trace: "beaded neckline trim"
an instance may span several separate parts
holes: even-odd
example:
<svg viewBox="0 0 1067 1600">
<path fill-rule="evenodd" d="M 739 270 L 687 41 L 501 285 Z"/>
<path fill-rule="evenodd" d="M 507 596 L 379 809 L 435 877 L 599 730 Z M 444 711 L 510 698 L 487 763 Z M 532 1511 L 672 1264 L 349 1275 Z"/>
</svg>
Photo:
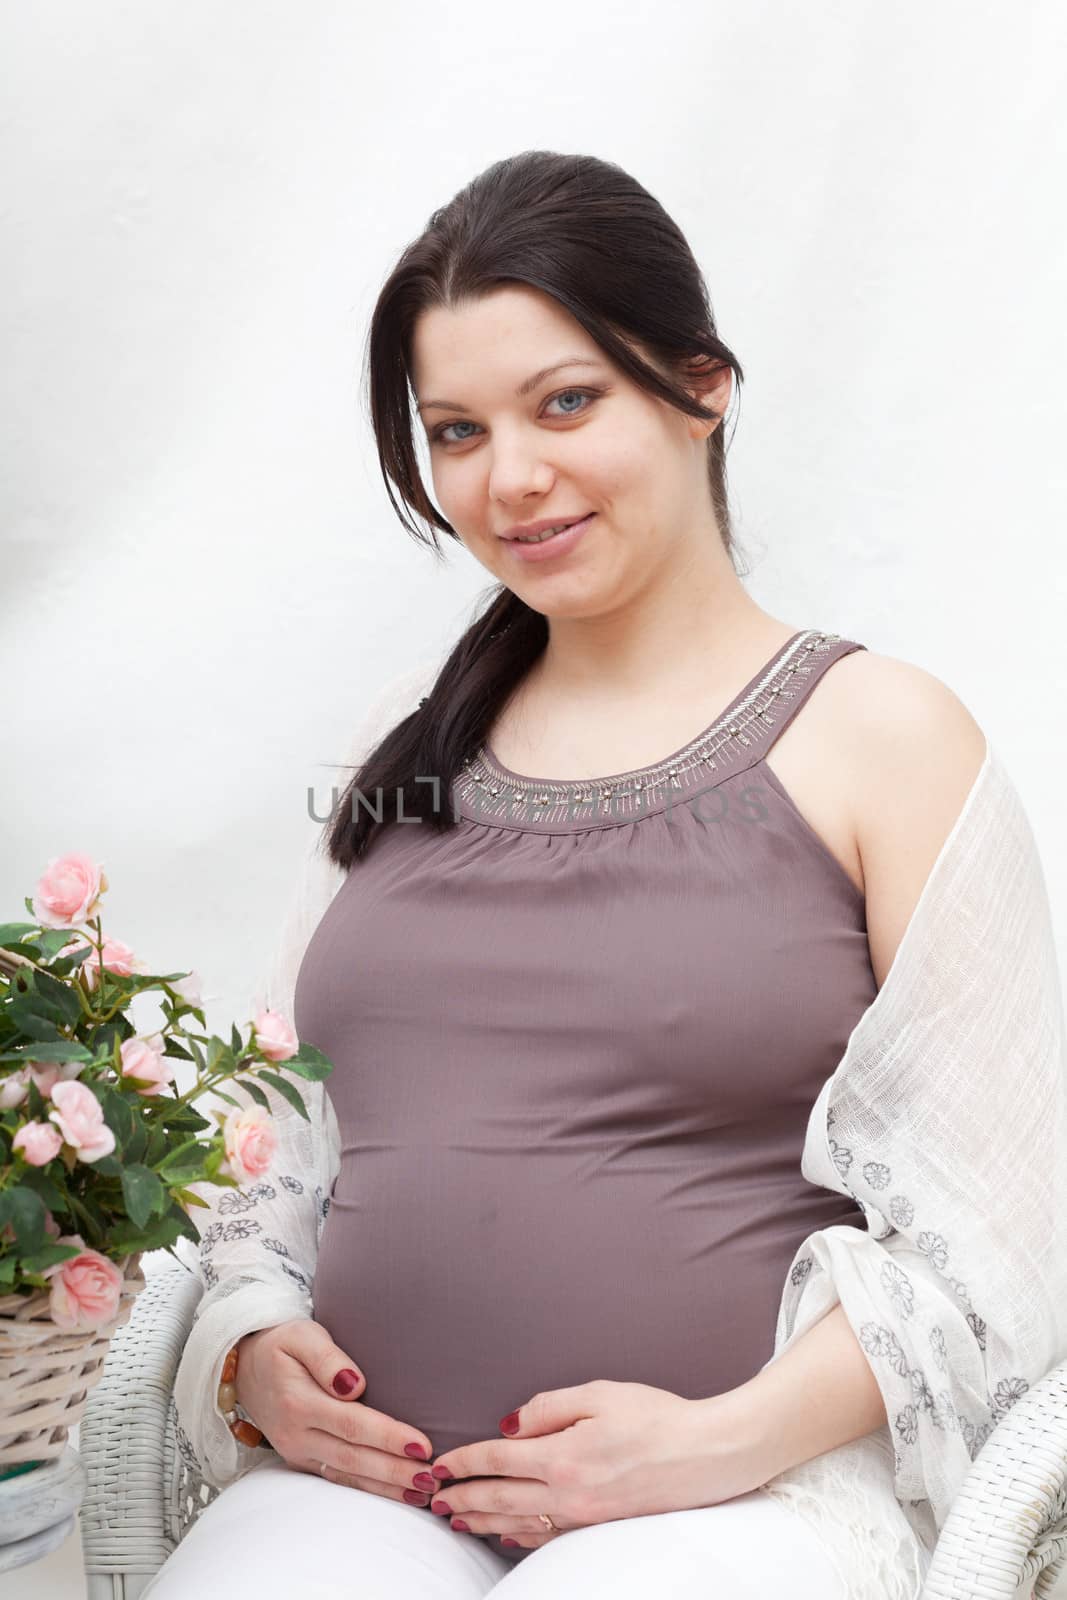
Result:
<svg viewBox="0 0 1067 1600">
<path fill-rule="evenodd" d="M 807 629 L 786 645 L 751 688 L 713 723 L 682 749 L 654 765 L 601 779 L 571 780 L 538 780 L 508 773 L 491 757 L 484 746 L 461 767 L 455 783 L 459 800 L 467 802 L 467 814 L 477 819 L 510 820 L 516 824 L 558 823 L 570 820 L 628 820 L 657 809 L 677 791 L 690 788 L 709 771 L 736 768 L 741 758 L 777 720 L 773 713 L 779 700 L 792 700 L 797 692 L 788 686 L 795 677 L 806 678 L 814 669 L 816 658 L 842 641 L 842 635 Z"/>
</svg>

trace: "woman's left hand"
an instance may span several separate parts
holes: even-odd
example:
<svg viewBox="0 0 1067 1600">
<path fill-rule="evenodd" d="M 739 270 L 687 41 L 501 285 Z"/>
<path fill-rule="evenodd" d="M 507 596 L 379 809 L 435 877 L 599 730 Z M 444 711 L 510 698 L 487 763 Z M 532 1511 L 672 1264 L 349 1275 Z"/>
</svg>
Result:
<svg viewBox="0 0 1067 1600">
<path fill-rule="evenodd" d="M 443 1481 L 430 1506 L 464 1522 L 471 1534 L 508 1537 L 529 1550 L 556 1536 L 537 1517 L 542 1511 L 550 1516 L 557 1532 L 634 1516 L 712 1505 L 749 1491 L 766 1481 L 749 1423 L 749 1398 L 740 1389 L 696 1401 L 640 1383 L 597 1380 L 579 1386 L 538 1393 L 500 1425 L 509 1437 L 472 1443 L 446 1452 L 427 1469 Z"/>
</svg>

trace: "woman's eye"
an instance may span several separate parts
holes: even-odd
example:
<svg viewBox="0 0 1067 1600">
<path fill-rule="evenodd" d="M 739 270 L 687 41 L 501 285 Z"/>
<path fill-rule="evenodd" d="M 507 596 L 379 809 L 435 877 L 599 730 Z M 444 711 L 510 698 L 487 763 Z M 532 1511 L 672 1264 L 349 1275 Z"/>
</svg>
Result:
<svg viewBox="0 0 1067 1600">
<path fill-rule="evenodd" d="M 562 391 L 548 402 L 550 405 L 555 400 L 563 400 L 569 397 L 587 398 L 591 399 L 597 396 L 591 391 L 576 389 L 570 389 Z M 577 411 L 586 408 L 582 407 L 573 410 L 569 409 L 562 414 L 566 415 L 572 415 L 577 414 Z"/>
<path fill-rule="evenodd" d="M 460 427 L 476 427 L 477 425 L 463 421 L 439 425 L 430 435 L 430 442 L 459 443 L 465 442 L 473 435 L 469 434 L 456 438 L 449 439 L 445 436 L 453 429 Z M 572 398 L 577 397 L 590 403 L 599 396 L 600 391 L 584 389 L 567 389 L 557 393 L 546 402 L 546 406 Z M 555 415 L 565 417 L 578 415 L 588 408 L 588 404 L 578 406 L 568 407 Z"/>
</svg>

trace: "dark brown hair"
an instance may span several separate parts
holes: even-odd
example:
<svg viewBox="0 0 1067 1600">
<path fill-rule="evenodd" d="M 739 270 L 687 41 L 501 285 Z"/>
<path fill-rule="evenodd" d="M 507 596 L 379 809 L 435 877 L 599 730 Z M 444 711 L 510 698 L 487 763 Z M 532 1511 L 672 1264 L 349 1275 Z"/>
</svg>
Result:
<svg viewBox="0 0 1067 1600">
<path fill-rule="evenodd" d="M 738 359 L 718 338 L 705 281 L 682 233 L 650 192 L 618 166 L 591 156 L 531 150 L 493 164 L 432 215 L 424 231 L 406 248 L 382 287 L 371 318 L 367 350 L 371 420 L 386 491 L 403 527 L 441 556 L 435 529 L 460 540 L 428 496 L 417 466 L 412 427 L 412 348 L 416 319 L 430 307 L 452 308 L 511 284 L 527 285 L 554 298 L 635 384 L 692 417 L 718 416 L 636 352 L 637 343 L 668 373 L 684 374 L 690 362 L 704 374 L 728 364 L 738 385 L 744 378 Z M 504 585 L 496 585 L 490 600 L 453 648 L 426 698 L 367 754 L 328 819 L 324 838 L 328 857 L 347 871 L 398 813 L 430 823 L 440 833 L 453 826 L 452 785 L 464 762 L 476 752 L 505 703 L 544 649 L 548 639 L 548 621 Z M 707 438 L 707 467 L 711 499 L 726 550 L 739 571 L 728 503 L 723 428 L 719 425 Z"/>
</svg>

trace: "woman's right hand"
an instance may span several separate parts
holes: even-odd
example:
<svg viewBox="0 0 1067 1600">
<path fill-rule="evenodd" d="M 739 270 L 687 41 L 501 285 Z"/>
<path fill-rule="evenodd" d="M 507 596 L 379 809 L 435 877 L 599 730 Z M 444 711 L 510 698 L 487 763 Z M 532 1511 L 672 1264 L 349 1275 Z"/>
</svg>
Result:
<svg viewBox="0 0 1067 1600">
<path fill-rule="evenodd" d="M 359 1402 L 367 1381 L 354 1362 L 333 1342 L 324 1326 L 310 1318 L 298 1318 L 244 1335 L 238 1342 L 237 1401 L 290 1467 L 320 1476 L 323 1462 L 335 1480 L 388 1498 L 426 1505 L 436 1489 L 421 1493 L 413 1487 L 413 1477 L 421 1470 L 428 1472 L 434 1449 L 425 1433 Z M 355 1373 L 359 1381 L 342 1397 L 333 1383 L 341 1372 Z M 407 1445 L 421 1445 L 424 1455 L 404 1451 Z"/>
</svg>

